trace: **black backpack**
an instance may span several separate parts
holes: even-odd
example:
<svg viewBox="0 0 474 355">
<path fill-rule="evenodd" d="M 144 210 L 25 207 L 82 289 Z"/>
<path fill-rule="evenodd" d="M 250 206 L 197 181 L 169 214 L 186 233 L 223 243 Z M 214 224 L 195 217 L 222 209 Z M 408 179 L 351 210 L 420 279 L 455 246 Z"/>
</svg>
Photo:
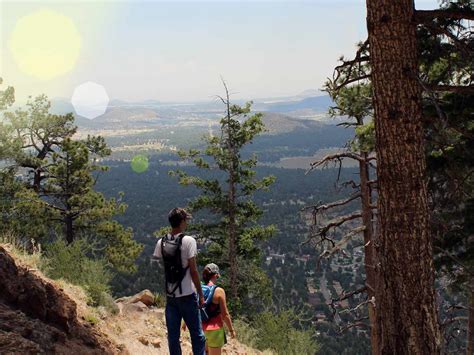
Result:
<svg viewBox="0 0 474 355">
<path fill-rule="evenodd" d="M 178 289 L 180 294 L 182 293 L 182 288 L 181 284 L 189 267 L 183 268 L 181 256 L 181 247 L 184 234 L 180 234 L 174 237 L 167 235 L 162 238 L 161 245 L 161 250 L 164 263 L 165 273 L 165 281 L 167 294 L 173 296 L 175 291 Z M 175 285 L 173 289 L 169 290 L 170 283 Z"/>
</svg>

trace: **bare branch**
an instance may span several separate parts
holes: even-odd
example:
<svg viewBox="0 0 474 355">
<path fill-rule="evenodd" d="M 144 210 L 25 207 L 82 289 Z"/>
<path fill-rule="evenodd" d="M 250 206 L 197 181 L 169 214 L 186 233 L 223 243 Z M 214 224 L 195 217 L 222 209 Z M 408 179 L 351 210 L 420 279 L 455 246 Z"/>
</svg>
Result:
<svg viewBox="0 0 474 355">
<path fill-rule="evenodd" d="M 362 163 L 363 159 L 363 158 L 357 154 L 352 152 L 341 152 L 343 153 L 338 153 L 325 156 L 323 159 L 314 162 L 310 164 L 310 169 L 305 172 L 305 176 L 306 175 L 313 170 L 320 166 L 324 164 L 327 164 L 336 160 L 340 161 L 341 160 L 345 158 L 356 160 Z"/>
<path fill-rule="evenodd" d="M 367 74 L 360 76 L 349 79 L 344 80 L 342 83 L 334 87 L 335 92 L 336 91 L 338 91 L 342 88 L 352 83 L 353 83 L 371 78 L 371 74 Z"/>
<path fill-rule="evenodd" d="M 415 10 L 415 22 L 420 23 L 430 22 L 434 19 L 449 19 L 470 20 L 474 20 L 474 11 L 469 9 L 439 9 L 435 10 Z"/>
<path fill-rule="evenodd" d="M 449 92 L 457 93 L 459 94 L 474 95 L 474 85 L 465 86 L 445 85 L 425 84 L 425 85 L 428 89 L 432 91 Z"/>
<path fill-rule="evenodd" d="M 328 258 L 333 255 L 337 252 L 340 251 L 343 246 L 352 239 L 352 237 L 362 232 L 366 229 L 365 226 L 361 226 L 354 229 L 344 236 L 332 249 L 328 250 L 324 250 L 320 255 L 318 259 L 318 265 L 319 263 L 321 258 Z"/>
<path fill-rule="evenodd" d="M 338 206 L 342 206 L 347 204 L 356 199 L 361 197 L 361 193 L 357 193 L 348 198 L 343 200 L 339 200 L 331 203 L 320 205 L 307 206 L 301 209 L 304 211 L 308 209 L 313 209 L 314 212 L 317 213 L 321 211 L 324 211 Z"/>
<path fill-rule="evenodd" d="M 363 286 L 357 289 L 346 293 L 344 290 L 340 296 L 339 294 L 339 298 L 335 299 L 334 299 L 331 301 L 340 302 L 349 298 L 357 294 L 359 294 L 364 292 L 368 289 L 367 288 L 366 286 Z"/>
<path fill-rule="evenodd" d="M 355 307 L 351 309 L 344 309 L 344 310 L 339 313 L 349 313 L 357 311 L 361 306 L 371 303 L 375 308 L 375 297 L 373 296 L 372 298 L 368 299 L 365 301 L 359 304 Z"/>
<path fill-rule="evenodd" d="M 339 334 L 341 334 L 350 329 L 356 327 L 365 327 L 369 328 L 370 326 L 370 325 L 362 321 L 368 319 L 368 315 L 367 317 L 363 317 L 358 319 L 356 322 L 352 323 L 349 324 L 344 327 L 341 327 L 339 330 Z"/>
<path fill-rule="evenodd" d="M 362 213 L 359 211 L 355 212 L 355 213 L 337 218 L 332 220 L 327 224 L 323 227 L 319 228 L 318 235 L 325 234 L 331 229 L 340 226 L 346 222 L 352 220 L 362 217 Z"/>
</svg>

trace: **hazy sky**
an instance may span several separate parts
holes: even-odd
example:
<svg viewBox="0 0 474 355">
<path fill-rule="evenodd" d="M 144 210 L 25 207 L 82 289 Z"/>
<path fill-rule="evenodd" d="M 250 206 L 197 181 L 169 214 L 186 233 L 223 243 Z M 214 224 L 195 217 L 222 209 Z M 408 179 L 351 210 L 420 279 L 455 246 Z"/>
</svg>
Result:
<svg viewBox="0 0 474 355">
<path fill-rule="evenodd" d="M 326 77 L 330 76 L 339 56 L 343 54 L 351 56 L 358 41 L 365 39 L 365 2 L 360 0 L 334 1 L 186 1 L 124 1 L 37 1 L 29 2 L 0 0 L 0 35 L 1 43 L 0 75 L 7 84 L 15 86 L 20 101 L 30 95 L 45 93 L 51 97 L 70 97 L 75 87 L 87 81 L 92 81 L 103 85 L 111 98 L 129 100 L 154 99 L 168 101 L 206 100 L 222 91 L 220 76 L 225 79 L 237 97 L 254 98 L 296 95 L 304 90 L 321 88 Z M 46 41 L 54 48 L 53 52 L 42 53 L 40 58 L 50 58 L 47 72 L 58 74 L 48 78 L 26 73 L 21 63 L 38 55 L 37 45 Z M 48 20 L 53 32 L 42 36 L 45 26 L 39 25 L 45 13 L 59 16 L 61 28 L 54 28 L 54 21 Z M 435 0 L 417 1 L 417 8 L 435 8 L 437 4 Z M 35 20 L 26 25 L 25 18 Z M 29 33 L 44 37 L 37 38 Z"/>
</svg>

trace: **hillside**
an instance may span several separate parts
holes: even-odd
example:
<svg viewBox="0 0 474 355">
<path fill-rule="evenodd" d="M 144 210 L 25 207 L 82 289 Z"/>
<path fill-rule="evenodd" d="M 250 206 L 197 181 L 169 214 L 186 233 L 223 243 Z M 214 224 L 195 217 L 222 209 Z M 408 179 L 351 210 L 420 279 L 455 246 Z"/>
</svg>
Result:
<svg viewBox="0 0 474 355">
<path fill-rule="evenodd" d="M 3 244 L 0 248 L 0 276 L 2 283 L 0 290 L 0 354 L 34 354 L 43 353 L 66 354 L 168 354 L 164 309 L 154 307 L 138 295 L 117 301 L 117 314 L 113 315 L 100 308 L 99 309 L 88 307 L 86 303 L 87 297 L 81 288 L 46 278 L 39 270 L 21 260 L 11 246 Z M 224 349 L 226 354 L 262 354 L 260 352 L 243 345 L 236 340 L 230 340 Z M 186 332 L 182 336 L 183 354 L 191 354 L 190 334 Z"/>
<path fill-rule="evenodd" d="M 266 134 L 274 135 L 286 133 L 289 133 L 297 129 L 304 129 L 315 130 L 324 126 L 319 122 L 312 120 L 305 120 L 292 117 L 284 114 L 273 112 L 263 112 L 263 116 L 262 119 L 266 129 Z"/>
<path fill-rule="evenodd" d="M 40 274 L 37 270 L 21 265 L 15 261 L 5 246 L 0 246 L 0 277 L 2 281 L 2 288 L 0 288 L 0 354 L 34 354 L 39 353 L 74 354 L 115 354 L 120 353 L 120 349 L 102 333 L 80 318 L 76 302 L 69 297 L 62 288 Z"/>
</svg>

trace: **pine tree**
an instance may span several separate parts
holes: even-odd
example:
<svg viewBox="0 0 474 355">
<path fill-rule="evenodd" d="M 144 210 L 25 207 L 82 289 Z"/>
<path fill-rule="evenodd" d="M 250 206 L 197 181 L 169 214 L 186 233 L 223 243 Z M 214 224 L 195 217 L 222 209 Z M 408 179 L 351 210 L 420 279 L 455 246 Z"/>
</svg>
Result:
<svg viewBox="0 0 474 355">
<path fill-rule="evenodd" d="M 195 226 L 206 245 L 206 256 L 204 260 L 221 264 L 228 274 L 226 283 L 230 289 L 230 301 L 233 309 L 240 309 L 244 297 L 253 295 L 268 298 L 268 279 L 260 268 L 260 253 L 258 243 L 270 237 L 275 231 L 275 226 L 262 226 L 257 223 L 263 213 L 252 199 L 256 191 L 268 189 L 275 179 L 272 175 L 257 179 L 255 168 L 257 164 L 257 156 L 245 158 L 241 156 L 242 149 L 265 129 L 259 113 L 251 115 L 251 102 L 242 107 L 231 103 L 228 90 L 224 82 L 226 97 L 219 97 L 225 106 L 226 113 L 220 122 L 220 136 L 209 136 L 205 138 L 207 146 L 203 151 L 195 150 L 180 153 L 181 157 L 192 161 L 195 166 L 207 172 L 206 176 L 213 176 L 208 178 L 189 175 L 182 170 L 171 173 L 179 177 L 179 182 L 184 185 L 195 185 L 202 193 L 188 205 L 192 211 L 208 210 L 216 217 Z"/>
<path fill-rule="evenodd" d="M 99 160 L 109 155 L 110 151 L 102 137 L 89 137 L 84 140 L 72 138 L 76 131 L 72 114 L 62 115 L 49 114 L 50 104 L 45 95 L 41 95 L 28 103 L 26 110 L 19 109 L 14 112 L 5 111 L 0 127 L 0 150 L 1 158 L 8 163 L 9 169 L 2 169 L 3 180 L 7 183 L 0 191 L 11 198 L 11 204 L 7 213 L 11 214 L 3 228 L 9 228 L 23 237 L 42 240 L 47 240 L 56 235 L 63 236 L 69 245 L 75 240 L 84 238 L 94 242 L 111 264 L 118 269 L 131 271 L 135 268 L 134 261 L 143 248 L 133 240 L 132 230 L 125 228 L 113 219 L 115 215 L 123 213 L 127 206 L 113 198 L 107 199 L 94 189 L 99 173 L 106 171 L 107 167 L 98 164 Z M 15 173 L 19 178 L 12 178 Z"/>
<path fill-rule="evenodd" d="M 472 80 L 469 74 L 472 70 L 472 57 L 468 48 L 472 48 L 472 39 L 469 35 L 469 31 L 462 19 L 472 17 L 472 8 L 468 1 L 446 2 L 440 10 L 424 11 L 416 11 L 416 19 L 421 24 L 417 27 L 419 66 L 419 74 L 414 75 L 423 91 L 423 104 L 424 108 L 423 123 L 429 182 L 429 205 L 432 212 L 432 230 L 435 241 L 437 263 L 441 270 L 450 270 L 449 278 L 465 288 L 468 294 L 473 294 L 470 278 L 472 274 L 472 249 L 469 245 L 469 217 L 472 195 L 472 157 L 470 153 L 472 122 L 471 112 Z M 350 116 L 365 106 L 369 112 L 373 105 L 367 103 L 366 95 L 357 94 L 356 100 L 347 99 L 347 89 L 360 91 L 360 82 L 370 80 L 371 76 L 369 43 L 365 41 L 359 48 L 353 61 L 341 58 L 342 64 L 336 67 L 334 77 L 328 84 L 328 90 L 338 105 L 351 106 L 345 113 Z M 373 124 L 356 128 L 357 141 L 375 150 L 375 134 Z M 447 314 L 441 320 L 447 343 L 456 336 L 449 329 L 456 330 L 464 318 Z M 468 347 L 472 347 L 473 321 L 469 321 L 468 334 Z M 465 307 L 451 304 L 447 309 L 453 310 Z M 355 82 L 359 83 L 354 87 L 347 87 Z M 377 352 L 372 344 L 372 352 Z"/>
</svg>

